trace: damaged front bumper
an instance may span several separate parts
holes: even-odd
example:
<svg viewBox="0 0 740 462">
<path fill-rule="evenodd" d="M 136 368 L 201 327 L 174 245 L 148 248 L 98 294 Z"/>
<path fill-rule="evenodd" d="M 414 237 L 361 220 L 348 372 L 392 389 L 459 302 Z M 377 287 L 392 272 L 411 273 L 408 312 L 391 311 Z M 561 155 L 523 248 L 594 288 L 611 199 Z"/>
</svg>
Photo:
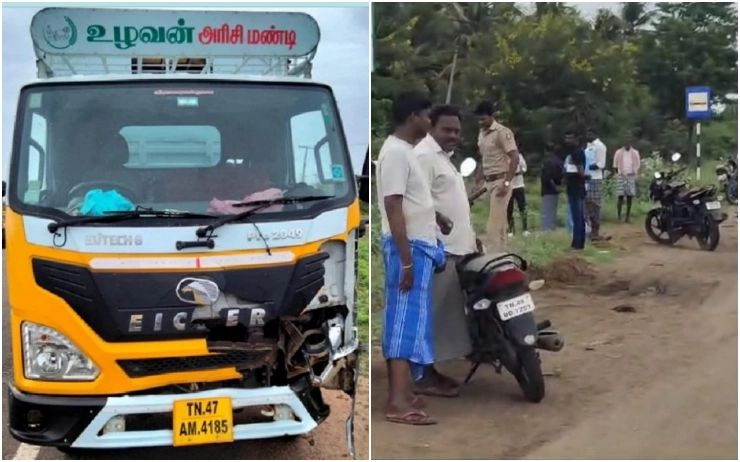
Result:
<svg viewBox="0 0 740 462">
<path fill-rule="evenodd" d="M 234 410 L 252 407 L 274 406 L 285 412 L 276 412 L 275 421 L 237 424 L 233 428 L 234 441 L 269 438 L 307 434 L 329 416 L 329 408 L 305 380 L 292 386 L 272 387 L 252 389 L 223 388 L 187 394 L 142 395 L 114 397 L 83 397 L 34 395 L 21 392 L 13 386 L 9 386 L 9 407 L 10 433 L 18 441 L 32 445 L 95 449 L 105 449 L 168 446 L 173 446 L 173 429 L 138 430 L 134 431 L 126 430 L 125 420 L 126 416 L 157 415 L 171 416 L 175 400 L 210 398 L 230 398 Z"/>
</svg>

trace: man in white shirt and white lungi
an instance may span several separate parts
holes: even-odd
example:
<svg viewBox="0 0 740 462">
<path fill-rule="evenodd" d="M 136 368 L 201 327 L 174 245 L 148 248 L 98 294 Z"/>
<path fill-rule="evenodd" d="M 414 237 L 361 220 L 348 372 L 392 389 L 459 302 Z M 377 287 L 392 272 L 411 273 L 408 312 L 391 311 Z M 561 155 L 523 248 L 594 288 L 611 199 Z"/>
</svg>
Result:
<svg viewBox="0 0 740 462">
<path fill-rule="evenodd" d="M 434 327 L 434 363 L 466 357 L 472 350 L 465 315 L 465 297 L 460 287 L 455 265 L 462 256 L 476 251 L 476 236 L 471 224 L 469 203 L 463 177 L 450 159 L 460 140 L 461 116 L 459 109 L 448 104 L 434 107 L 430 113 L 431 129 L 426 137 L 415 146 L 414 150 L 418 157 L 419 163 L 427 177 L 431 190 L 435 211 L 452 221 L 452 229 L 448 235 L 438 234 L 438 238 L 443 242 L 447 259 L 447 265 L 444 272 L 434 274 L 432 288 L 432 315 Z M 417 380 L 416 393 L 433 396 L 455 397 L 459 395 L 459 385 L 455 380 L 440 373 L 431 365 L 425 368 L 423 379 Z"/>
</svg>

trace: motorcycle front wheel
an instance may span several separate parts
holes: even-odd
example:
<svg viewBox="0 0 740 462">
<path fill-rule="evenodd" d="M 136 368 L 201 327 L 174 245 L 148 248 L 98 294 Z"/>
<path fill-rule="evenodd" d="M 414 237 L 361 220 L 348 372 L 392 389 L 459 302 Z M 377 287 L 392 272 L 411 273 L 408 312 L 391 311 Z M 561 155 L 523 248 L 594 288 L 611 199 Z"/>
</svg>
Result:
<svg viewBox="0 0 740 462">
<path fill-rule="evenodd" d="M 517 357 L 519 364 L 519 368 L 514 374 L 517 381 L 527 401 L 534 403 L 540 403 L 545 396 L 545 387 L 544 378 L 541 368 L 541 362 L 538 354 L 534 347 L 530 347 L 520 346 L 517 350 Z"/>
<path fill-rule="evenodd" d="M 679 237 L 673 235 L 668 231 L 664 230 L 661 218 L 661 209 L 657 208 L 658 209 L 653 209 L 648 212 L 645 221 L 645 231 L 652 240 L 661 245 L 665 245 L 669 246 L 673 245 L 678 241 Z"/>
<path fill-rule="evenodd" d="M 697 237 L 697 241 L 702 250 L 713 251 L 717 248 L 720 240 L 720 231 L 719 224 L 710 216 L 704 216 L 704 222 L 700 229 L 700 233 Z"/>
</svg>

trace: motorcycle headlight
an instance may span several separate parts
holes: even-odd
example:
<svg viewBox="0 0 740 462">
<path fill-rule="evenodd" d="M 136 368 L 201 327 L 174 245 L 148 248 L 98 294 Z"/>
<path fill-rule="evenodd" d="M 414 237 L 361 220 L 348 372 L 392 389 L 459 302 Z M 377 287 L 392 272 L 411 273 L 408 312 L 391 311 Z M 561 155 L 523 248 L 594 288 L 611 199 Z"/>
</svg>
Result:
<svg viewBox="0 0 740 462">
<path fill-rule="evenodd" d="M 29 322 L 23 322 L 21 327 L 24 365 L 24 376 L 28 379 L 50 381 L 91 381 L 97 378 L 100 372 L 98 367 L 75 345 L 61 333 L 48 327 Z"/>
</svg>

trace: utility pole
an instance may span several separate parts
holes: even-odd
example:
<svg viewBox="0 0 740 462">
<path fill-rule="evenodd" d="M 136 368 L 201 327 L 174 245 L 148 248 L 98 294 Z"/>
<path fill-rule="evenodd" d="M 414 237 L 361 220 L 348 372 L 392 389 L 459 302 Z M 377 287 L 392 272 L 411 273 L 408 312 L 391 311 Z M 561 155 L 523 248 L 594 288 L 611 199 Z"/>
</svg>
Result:
<svg viewBox="0 0 740 462">
<path fill-rule="evenodd" d="M 446 98 L 446 104 L 450 104 L 451 100 L 451 95 L 454 81 L 454 77 L 456 70 L 456 65 L 458 54 L 459 47 L 456 43 L 450 74 L 447 91 Z"/>
</svg>

